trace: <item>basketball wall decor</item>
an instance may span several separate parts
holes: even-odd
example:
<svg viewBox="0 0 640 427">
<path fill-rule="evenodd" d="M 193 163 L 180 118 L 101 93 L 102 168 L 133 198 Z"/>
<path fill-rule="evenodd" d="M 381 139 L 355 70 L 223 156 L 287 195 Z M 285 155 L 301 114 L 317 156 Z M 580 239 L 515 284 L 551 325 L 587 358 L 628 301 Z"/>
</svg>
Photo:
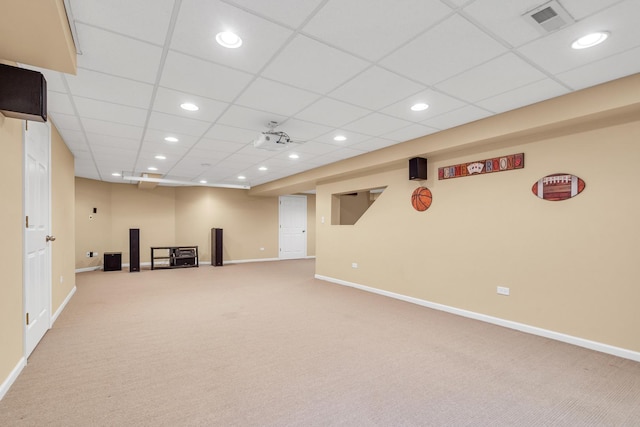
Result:
<svg viewBox="0 0 640 427">
<path fill-rule="evenodd" d="M 441 180 L 476 175 L 492 173 L 524 168 L 524 153 L 518 153 L 494 158 L 476 161 L 438 168 L 438 179 Z"/>
<path fill-rule="evenodd" d="M 585 186 L 585 182 L 580 178 L 571 174 L 561 173 L 556 174 L 547 175 L 536 182 L 532 187 L 533 194 L 542 199 L 553 201 L 562 201 L 576 196 L 584 190 Z"/>
<path fill-rule="evenodd" d="M 432 193 L 428 188 L 424 187 L 417 187 L 413 192 L 411 198 L 411 204 L 415 210 L 421 212 L 427 210 L 431 206 L 432 200 Z"/>
</svg>

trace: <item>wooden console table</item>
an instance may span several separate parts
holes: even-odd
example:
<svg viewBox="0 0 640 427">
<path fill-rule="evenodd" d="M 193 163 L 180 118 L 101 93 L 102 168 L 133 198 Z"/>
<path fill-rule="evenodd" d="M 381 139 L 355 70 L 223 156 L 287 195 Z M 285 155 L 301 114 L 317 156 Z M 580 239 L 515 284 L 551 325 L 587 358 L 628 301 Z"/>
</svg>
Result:
<svg viewBox="0 0 640 427">
<path fill-rule="evenodd" d="M 176 268 L 195 267 L 199 267 L 198 254 L 198 246 L 165 246 L 163 247 L 151 247 L 151 270 L 158 269 Z M 168 262 L 163 262 L 159 265 L 155 264 L 157 260 L 163 260 Z"/>
</svg>

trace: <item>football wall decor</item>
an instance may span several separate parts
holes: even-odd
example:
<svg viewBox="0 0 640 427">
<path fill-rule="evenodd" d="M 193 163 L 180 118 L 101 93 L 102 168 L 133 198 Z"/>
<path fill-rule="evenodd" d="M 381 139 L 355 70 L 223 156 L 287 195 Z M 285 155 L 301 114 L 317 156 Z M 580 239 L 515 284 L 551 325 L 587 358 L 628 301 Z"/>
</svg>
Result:
<svg viewBox="0 0 640 427">
<path fill-rule="evenodd" d="M 519 153 L 493 158 L 454 165 L 438 168 L 438 178 L 439 180 L 484 174 L 524 168 L 524 153 Z"/>
<path fill-rule="evenodd" d="M 580 178 L 571 174 L 561 173 L 549 175 L 542 178 L 532 185 L 532 193 L 541 199 L 553 201 L 562 201 L 576 196 L 584 190 L 586 183 Z"/>
<path fill-rule="evenodd" d="M 421 212 L 427 210 L 431 206 L 432 200 L 432 193 L 428 188 L 424 187 L 417 187 L 413 192 L 411 198 L 411 204 L 415 210 Z"/>
</svg>

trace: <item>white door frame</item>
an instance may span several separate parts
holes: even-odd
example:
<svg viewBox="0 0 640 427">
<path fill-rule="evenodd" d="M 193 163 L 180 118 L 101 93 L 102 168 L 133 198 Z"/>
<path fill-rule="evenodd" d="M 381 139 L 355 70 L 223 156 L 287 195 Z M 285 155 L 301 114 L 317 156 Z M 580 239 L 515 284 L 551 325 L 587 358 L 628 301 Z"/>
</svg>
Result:
<svg viewBox="0 0 640 427">
<path fill-rule="evenodd" d="M 27 130 L 29 126 L 34 126 L 33 122 L 24 121 L 23 132 L 23 230 L 23 333 L 23 354 L 24 352 L 25 361 L 38 344 L 29 349 L 28 336 L 28 327 L 26 319 L 27 307 L 29 297 L 28 292 L 27 272 L 28 260 L 27 231 L 26 220 L 29 194 L 28 193 L 27 177 L 28 173 Z M 52 310 L 52 284 L 51 273 L 52 269 L 51 254 L 51 244 L 47 241 L 45 251 L 45 269 L 43 276 L 45 282 L 43 299 L 47 312 L 43 322 L 46 326 L 47 331 L 51 328 Z M 51 214 L 51 127 L 49 122 L 43 123 L 47 128 L 47 188 L 46 213 L 46 228 L 45 232 L 46 236 L 50 236 L 52 227 Z M 35 126 L 41 125 L 36 123 Z"/>
</svg>

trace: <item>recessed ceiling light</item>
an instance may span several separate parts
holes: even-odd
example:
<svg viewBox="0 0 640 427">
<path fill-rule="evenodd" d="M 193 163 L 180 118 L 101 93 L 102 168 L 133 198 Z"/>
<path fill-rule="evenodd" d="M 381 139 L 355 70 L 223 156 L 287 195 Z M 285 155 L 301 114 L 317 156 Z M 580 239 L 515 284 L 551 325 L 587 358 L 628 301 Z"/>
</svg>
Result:
<svg viewBox="0 0 640 427">
<path fill-rule="evenodd" d="M 245 176 L 241 175 L 240 174 L 237 178 L 240 180 L 245 180 L 246 178 Z"/>
<path fill-rule="evenodd" d="M 429 105 L 425 103 L 417 103 L 412 106 L 411 105 L 411 110 L 414 111 L 423 111 L 429 108 Z"/>
<path fill-rule="evenodd" d="M 242 40 L 239 36 L 232 32 L 227 31 L 221 32 L 216 35 L 216 39 L 217 43 L 224 47 L 229 48 L 239 48 L 242 44 Z"/>
<path fill-rule="evenodd" d="M 157 155 L 156 154 L 155 159 L 161 160 L 165 160 L 167 158 L 163 155 Z"/>
<path fill-rule="evenodd" d="M 258 168 L 260 171 L 264 171 L 268 170 L 268 168 L 264 166 L 262 166 Z"/>
<path fill-rule="evenodd" d="M 155 167 L 148 167 L 147 169 L 151 171 L 156 171 L 159 170 Z"/>
<path fill-rule="evenodd" d="M 336 141 L 345 141 L 347 138 L 345 136 L 341 135 L 338 135 L 333 138 Z"/>
<path fill-rule="evenodd" d="M 573 42 L 571 46 L 574 49 L 583 49 L 592 47 L 597 45 L 603 42 L 608 38 L 609 34 L 608 32 L 595 32 L 581 37 Z"/>
<path fill-rule="evenodd" d="M 164 140 L 168 142 L 177 142 L 179 141 L 178 138 L 170 136 L 169 137 L 165 137 Z"/>
<path fill-rule="evenodd" d="M 119 173 L 115 172 L 110 175 L 117 177 L 121 176 L 121 174 Z"/>
<path fill-rule="evenodd" d="M 300 156 L 294 153 L 290 154 L 288 157 L 291 159 L 298 159 L 299 157 Z"/>
<path fill-rule="evenodd" d="M 188 111 L 195 111 L 199 110 L 199 107 L 196 105 L 192 103 L 184 103 L 180 105 L 181 108 Z"/>
<path fill-rule="evenodd" d="M 207 182 L 207 180 L 200 180 L 199 182 L 202 184 L 206 184 Z"/>
</svg>

